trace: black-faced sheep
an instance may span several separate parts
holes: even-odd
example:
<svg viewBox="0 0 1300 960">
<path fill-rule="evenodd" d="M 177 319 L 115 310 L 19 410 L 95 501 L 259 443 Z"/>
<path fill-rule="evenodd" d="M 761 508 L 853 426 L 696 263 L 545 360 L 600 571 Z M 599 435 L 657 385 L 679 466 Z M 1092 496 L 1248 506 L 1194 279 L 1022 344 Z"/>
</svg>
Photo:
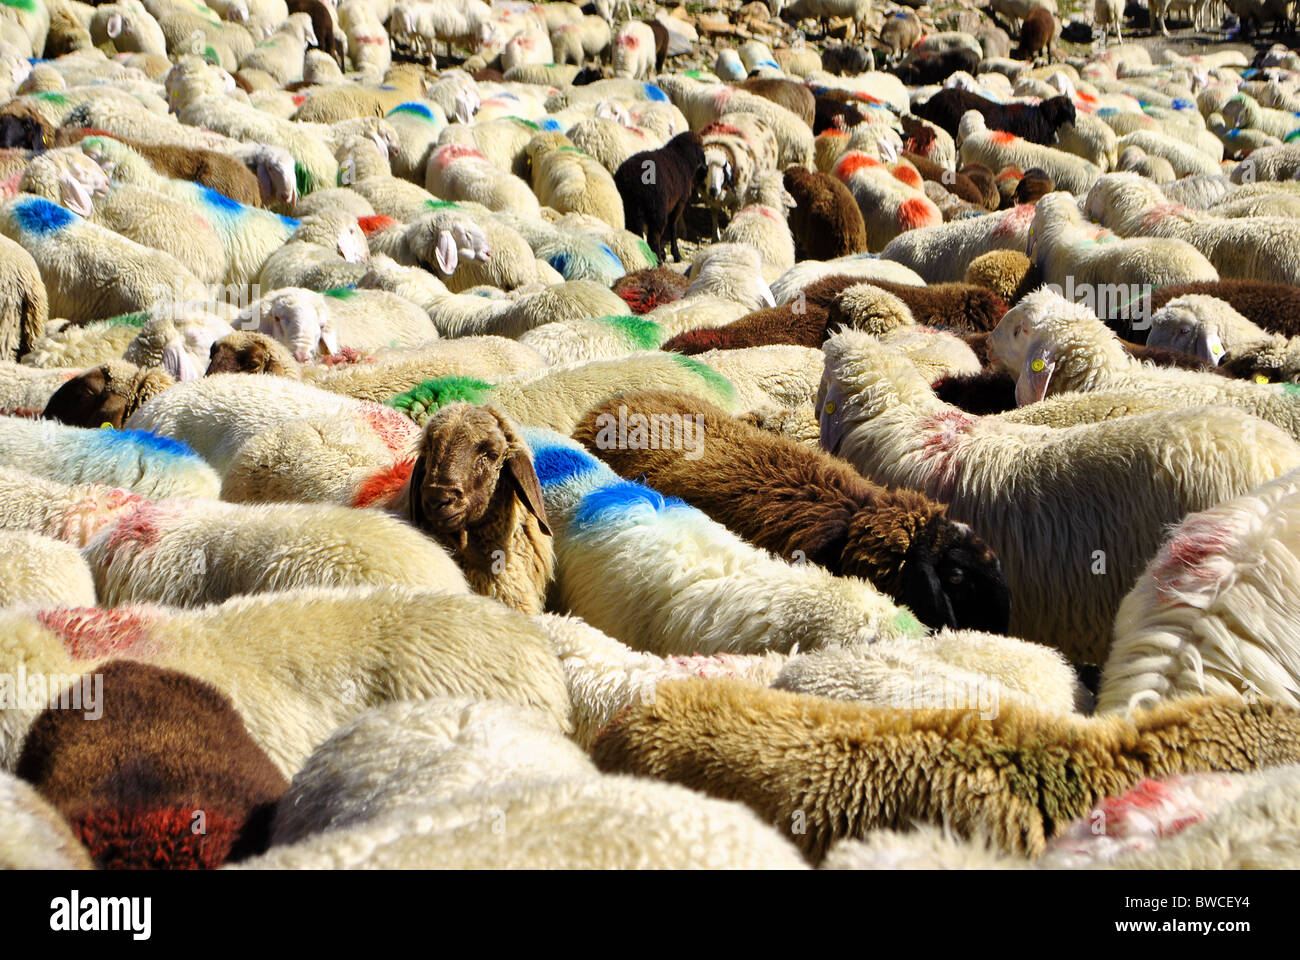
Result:
<svg viewBox="0 0 1300 960">
<path fill-rule="evenodd" d="M 78 678 L 60 694 L 60 702 L 39 714 L 27 736 L 15 770 L 63 814 L 100 868 L 210 868 L 265 850 L 274 805 L 289 784 L 253 739 L 227 696 L 207 683 L 179 672 L 129 660 L 116 660 Z M 61 709 L 66 701 L 86 709 Z"/>
<path fill-rule="evenodd" d="M 924 51 L 908 62 L 903 63 L 892 72 L 906 84 L 913 86 L 940 84 L 955 72 L 962 71 L 973 74 L 978 71 L 981 58 L 978 54 L 965 46 L 941 51 Z"/>
<path fill-rule="evenodd" d="M 117 429 L 148 400 L 175 384 L 172 377 L 159 368 L 145 370 L 125 361 L 112 361 L 88 370 L 64 383 L 50 398 L 42 414 L 44 418 L 75 426 L 96 428 L 107 422 Z"/>
<path fill-rule="evenodd" d="M 941 90 L 913 109 L 916 114 L 956 136 L 962 115 L 973 109 L 982 115 L 988 128 L 1006 132 L 1038 144 L 1050 145 L 1056 142 L 1058 127 L 1075 121 L 1076 110 L 1069 97 L 1063 95 L 1046 99 L 1037 104 L 1016 103 L 1000 104 L 969 90 L 955 87 Z"/>
<path fill-rule="evenodd" d="M 634 154 L 622 163 L 614 175 L 614 180 L 624 205 L 626 228 L 632 233 L 645 236 L 656 256 L 662 261 L 664 257 L 664 238 L 667 233 L 674 257 L 679 260 L 678 234 L 683 216 L 693 194 L 696 176 L 705 166 L 703 147 L 699 135 L 692 132 L 684 132 L 672 138 L 663 148 Z"/>
<path fill-rule="evenodd" d="M 438 411 L 428 420 L 408 484 L 390 508 L 445 547 L 461 568 L 473 590 L 528 614 L 541 614 L 554 563 L 554 555 L 540 487 L 528 448 L 513 424 L 493 408 L 454 403 Z"/>
<path fill-rule="evenodd" d="M 700 400 L 656 391 L 630 394 L 596 406 L 583 417 L 573 436 L 625 478 L 639 480 L 666 495 L 678 496 L 754 544 L 788 559 L 815 563 L 838 575 L 864 578 L 908 608 L 927 626 L 972 628 L 997 633 L 1006 632 L 1011 600 L 994 553 L 967 526 L 947 520 L 942 506 L 913 491 L 880 487 L 868 481 L 845 463 L 818 450 L 749 425 Z M 650 423 L 694 416 L 707 438 L 696 461 L 683 450 L 607 448 L 600 442 L 601 422 L 625 415 L 644 415 Z"/>
</svg>

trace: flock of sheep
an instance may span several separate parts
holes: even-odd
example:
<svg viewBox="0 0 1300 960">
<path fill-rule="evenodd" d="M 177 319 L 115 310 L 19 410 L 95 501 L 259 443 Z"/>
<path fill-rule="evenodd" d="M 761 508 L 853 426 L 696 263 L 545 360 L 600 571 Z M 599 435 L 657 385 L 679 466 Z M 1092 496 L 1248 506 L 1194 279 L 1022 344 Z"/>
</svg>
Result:
<svg viewBox="0 0 1300 960">
<path fill-rule="evenodd" d="M 828 868 L 1275 867 L 1300 865 L 1300 62 L 1288 48 L 1153 57 L 1119 36 L 1124 5 L 1097 0 L 1093 46 L 1066 46 L 1053 0 L 1003 0 L 938 23 L 930 10 L 860 0 L 724 3 L 708 16 L 635 4 L 457 0 L 0 0 L 0 867 L 709 867 Z M 1152 24 L 1182 16 L 1219 28 L 1217 3 L 1151 3 Z M 1245 26 L 1288 26 L 1286 5 L 1251 11 L 1228 4 Z"/>
</svg>

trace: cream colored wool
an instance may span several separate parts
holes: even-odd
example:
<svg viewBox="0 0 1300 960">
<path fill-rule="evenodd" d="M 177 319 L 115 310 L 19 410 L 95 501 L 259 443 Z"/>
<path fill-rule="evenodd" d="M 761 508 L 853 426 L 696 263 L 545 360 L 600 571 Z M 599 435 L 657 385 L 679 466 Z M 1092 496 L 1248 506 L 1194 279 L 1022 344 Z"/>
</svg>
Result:
<svg viewBox="0 0 1300 960">
<path fill-rule="evenodd" d="M 562 213 L 576 212 L 594 216 L 618 231 L 625 225 L 622 199 L 614 183 L 612 174 L 595 159 L 578 150 L 566 136 L 556 133 L 542 133 L 533 138 L 526 149 L 531 169 L 531 182 L 539 203 Z"/>
<path fill-rule="evenodd" d="M 771 344 L 754 347 L 712 350 L 696 355 L 697 359 L 729 380 L 736 389 L 736 409 L 747 410 L 774 404 L 783 407 L 812 403 L 819 385 L 823 363 L 820 351 L 796 345 Z"/>
<path fill-rule="evenodd" d="M 1070 277 L 1076 289 L 1105 291 L 1111 285 L 1127 286 L 1131 289 L 1169 284 L 1219 280 L 1219 274 L 1212 263 L 1192 245 L 1180 239 L 1157 237 L 1123 238 L 1085 219 L 1070 193 L 1058 192 L 1043 197 L 1037 202 L 1030 231 L 1029 253 L 1044 282 L 1062 288 Z"/>
<path fill-rule="evenodd" d="M 1057 395 L 1068 391 L 1119 390 L 1132 394 L 1152 396 L 1172 407 L 1183 408 L 1216 404 L 1249 414 L 1300 438 L 1300 402 L 1289 385 L 1244 382 L 1197 371 L 1147 365 L 1129 356 L 1114 333 L 1084 305 L 1071 303 L 1045 288 L 1029 295 L 1003 317 L 990 339 L 990 351 L 1002 366 L 1017 372 L 1017 401 L 1023 404 L 1046 395 Z M 1242 427 L 1249 433 L 1249 420 Z"/>
<path fill-rule="evenodd" d="M 204 679 L 229 696 L 255 741 L 288 778 L 331 733 L 369 708 L 396 701 L 451 695 L 512 703 L 543 711 L 558 730 L 568 731 L 570 707 L 563 674 L 545 633 L 527 618 L 490 599 L 387 587 L 379 589 L 317 589 L 232 599 L 224 604 L 186 611 L 142 605 L 106 610 L 83 608 L 1 613 L 0 666 L 9 673 L 24 665 L 29 674 L 77 674 L 124 655 Z M 0 768 L 12 769 L 26 731 L 41 705 L 37 709 L 0 711 Z"/>
<path fill-rule="evenodd" d="M 928 282 L 913 270 L 887 259 L 881 259 L 859 256 L 852 256 L 830 261 L 802 261 L 784 273 L 770 285 L 776 304 L 784 304 L 793 300 L 800 292 L 820 279 L 832 276 L 852 276 L 866 282 L 876 280 L 920 286 Z"/>
<path fill-rule="evenodd" d="M 656 685 L 663 680 L 693 676 L 727 676 L 766 686 L 775 679 L 789 659 L 785 654 L 770 652 L 758 654 L 718 654 L 711 656 L 661 656 L 632 649 L 586 623 L 580 618 L 568 615 L 544 614 L 536 619 L 549 635 L 563 667 L 573 707 L 573 738 L 584 750 L 589 748 L 599 731 L 627 706 L 653 696 Z"/>
<path fill-rule="evenodd" d="M 880 254 L 881 261 L 868 259 L 857 262 L 879 265 L 882 261 L 900 264 L 924 283 L 963 281 L 967 265 L 978 256 L 999 249 L 1025 250 L 1035 208 L 1026 204 L 978 217 L 951 221 L 938 226 L 924 227 L 901 234 L 889 243 Z M 826 264 L 853 264 L 853 259 Z M 836 272 L 832 266 L 821 275 L 830 275 Z"/>
<path fill-rule="evenodd" d="M 973 417 L 937 399 L 913 367 L 901 356 L 859 331 L 843 331 L 826 341 L 827 373 L 818 398 L 823 444 L 877 482 L 916 489 L 948 505 L 950 517 L 970 524 L 998 554 L 1012 595 L 1012 634 L 1060 649 L 1074 660 L 1104 661 L 1114 616 L 1122 598 L 1159 545 L 1165 526 L 1300 466 L 1300 446 L 1275 427 L 1216 407 L 1149 414 L 1063 429 L 1006 423 L 995 417 Z M 1130 495 L 1118 500 L 1107 492 L 1121 482 Z M 1105 576 L 1091 572 L 1103 560 Z M 1058 600 L 1066 594 L 1073 599 L 1067 607 Z"/>
<path fill-rule="evenodd" d="M 76 376 L 77 371 L 62 368 L 46 369 L 30 367 L 7 361 L 0 361 L 0 413 L 12 416 L 20 415 L 39 416 L 53 393 L 68 380 Z"/>
<path fill-rule="evenodd" d="M 1296 538 L 1300 525 L 1300 474 L 1290 473 L 1243 496 L 1189 516 L 1174 528 L 1120 607 L 1115 626 L 1115 640 L 1105 667 L 1098 703 L 1099 711 L 1123 710 L 1151 700 L 1191 693 L 1236 693 L 1248 699 L 1263 697 L 1293 705 L 1300 705 L 1300 635 L 1291 612 L 1294 575 L 1300 571 Z"/>
<path fill-rule="evenodd" d="M 28 784 L 9 773 L 0 771 L 0 870 L 88 870 L 93 868 L 89 854 L 81 842 L 77 839 L 59 811 L 50 805 Z"/>
<path fill-rule="evenodd" d="M 1076 193 L 1085 192 L 1103 171 L 1096 164 L 1063 150 L 1039 144 L 1013 136 L 1008 139 L 1006 134 L 989 130 L 982 115 L 976 111 L 969 111 L 961 118 L 957 139 L 962 164 L 981 163 L 996 172 L 1010 165 L 1025 170 L 1037 167 L 1045 171 L 1060 190 Z"/>
<path fill-rule="evenodd" d="M 56 320 L 47 324 L 41 336 L 35 340 L 20 362 L 27 366 L 42 368 L 65 368 L 80 373 L 83 369 L 121 358 L 125 350 L 140 332 L 139 328 L 129 324 L 102 321 L 80 324 Z"/>
<path fill-rule="evenodd" d="M 75 547 L 34 533 L 19 531 L 0 531 L 0 608 L 20 606 L 37 607 L 62 606 L 94 606 L 96 598 L 91 572 Z"/>
</svg>

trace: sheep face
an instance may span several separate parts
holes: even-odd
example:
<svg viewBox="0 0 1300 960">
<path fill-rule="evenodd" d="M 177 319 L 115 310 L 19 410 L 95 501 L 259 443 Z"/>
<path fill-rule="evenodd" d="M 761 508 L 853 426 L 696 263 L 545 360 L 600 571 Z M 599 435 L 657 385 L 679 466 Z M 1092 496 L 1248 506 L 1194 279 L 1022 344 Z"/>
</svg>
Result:
<svg viewBox="0 0 1300 960">
<path fill-rule="evenodd" d="M 289 348 L 295 360 L 301 363 L 310 362 L 317 354 L 330 355 L 340 352 L 340 344 L 329 320 L 327 311 L 319 297 L 287 295 L 275 297 L 271 303 L 262 307 L 259 332 L 269 335 Z"/>
<path fill-rule="evenodd" d="M 120 429 L 128 413 L 128 401 L 127 397 L 110 389 L 110 378 L 106 369 L 101 366 L 89 370 L 71 379 L 58 388 L 47 403 L 42 415 L 44 419 L 54 420 L 68 425 L 91 428 L 107 423 Z"/>
<path fill-rule="evenodd" d="M 1202 321 L 1191 309 L 1168 304 L 1151 317 L 1151 329 L 1147 342 L 1148 347 L 1161 347 L 1192 355 L 1205 362 L 1216 365 L 1222 360 L 1225 352 L 1222 342 L 1213 324 Z"/>
<path fill-rule="evenodd" d="M 34 117 L 6 115 L 0 117 L 0 148 L 13 148 L 38 151 L 46 149 L 45 134 L 40 123 Z"/>
<path fill-rule="evenodd" d="M 209 353 L 210 361 L 204 375 L 227 373 L 262 373 L 284 377 L 289 373 L 274 349 L 274 341 L 262 334 L 241 333 L 213 342 Z"/>
<path fill-rule="evenodd" d="M 497 410 L 465 404 L 454 404 L 440 410 L 428 422 L 411 476 L 408 501 L 411 522 L 453 549 L 464 549 L 469 530 L 485 520 L 498 500 L 514 496 L 537 518 L 543 531 L 548 533 L 539 483 L 526 447 L 514 427 Z"/>
<path fill-rule="evenodd" d="M 901 570 L 897 598 L 928 626 L 973 629 L 996 634 L 1006 634 L 1010 624 L 1011 597 L 998 560 L 991 548 L 966 525 L 936 516 L 922 535 L 914 537 Z"/>
</svg>

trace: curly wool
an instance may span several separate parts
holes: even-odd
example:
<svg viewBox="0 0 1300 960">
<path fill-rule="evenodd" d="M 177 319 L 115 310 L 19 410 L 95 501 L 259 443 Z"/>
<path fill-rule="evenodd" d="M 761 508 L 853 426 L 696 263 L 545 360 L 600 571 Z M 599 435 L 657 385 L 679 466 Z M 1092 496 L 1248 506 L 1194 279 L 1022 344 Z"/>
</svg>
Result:
<svg viewBox="0 0 1300 960">
<path fill-rule="evenodd" d="M 96 601 L 94 585 L 89 568 L 74 546 L 32 533 L 23 531 L 0 532 L 0 607 L 93 606 Z"/>
</svg>

